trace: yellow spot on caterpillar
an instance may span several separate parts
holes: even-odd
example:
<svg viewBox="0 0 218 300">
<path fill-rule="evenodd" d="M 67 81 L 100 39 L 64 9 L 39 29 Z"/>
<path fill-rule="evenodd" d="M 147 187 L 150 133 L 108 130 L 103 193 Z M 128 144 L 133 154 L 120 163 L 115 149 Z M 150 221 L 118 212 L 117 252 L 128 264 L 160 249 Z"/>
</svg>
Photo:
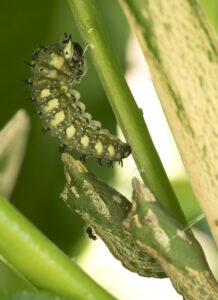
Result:
<svg viewBox="0 0 218 300">
<path fill-rule="evenodd" d="M 64 53 L 65 58 L 67 59 L 71 59 L 73 55 L 73 49 L 71 40 L 69 40 L 69 41 L 66 45 L 63 51 Z"/>
<path fill-rule="evenodd" d="M 64 112 L 63 111 L 59 111 L 61 112 L 56 113 L 54 117 L 54 119 L 52 119 L 50 123 L 51 125 L 51 126 L 55 127 L 64 120 L 65 116 Z"/>
<path fill-rule="evenodd" d="M 68 139 L 69 138 L 73 137 L 76 131 L 74 126 L 72 125 L 70 125 L 66 130 L 66 134 Z"/>
<path fill-rule="evenodd" d="M 57 74 L 57 71 L 55 70 L 50 70 L 47 72 L 47 76 L 49 76 L 51 78 L 56 78 Z"/>
<path fill-rule="evenodd" d="M 60 87 L 61 91 L 66 92 L 68 91 L 68 88 L 65 84 L 64 82 L 63 85 Z"/>
<path fill-rule="evenodd" d="M 89 143 L 89 137 L 86 135 L 84 135 L 81 139 L 81 144 L 85 147 L 83 148 L 87 148 L 87 147 Z"/>
<path fill-rule="evenodd" d="M 45 111 L 46 112 L 47 112 L 59 107 L 59 100 L 57 98 L 53 98 L 55 99 L 50 100 L 47 105 L 46 105 L 44 109 Z"/>
<path fill-rule="evenodd" d="M 78 192 L 75 186 L 72 186 L 71 189 L 72 192 L 76 198 L 79 198 L 80 197 Z"/>
<path fill-rule="evenodd" d="M 41 98 L 45 98 L 51 95 L 50 90 L 48 89 L 43 89 L 41 92 L 40 96 Z"/>
<path fill-rule="evenodd" d="M 64 59 L 60 56 L 57 55 L 53 53 L 51 55 L 51 59 L 49 64 L 58 69 L 61 69 L 64 63 Z"/>
<path fill-rule="evenodd" d="M 108 150 L 109 156 L 112 157 L 114 156 L 115 152 L 115 150 L 113 146 L 111 145 L 109 145 Z"/>
<path fill-rule="evenodd" d="M 99 140 L 95 146 L 95 150 L 96 148 L 97 154 L 101 155 L 99 154 L 101 154 L 103 150 L 103 146 L 101 142 Z"/>
</svg>

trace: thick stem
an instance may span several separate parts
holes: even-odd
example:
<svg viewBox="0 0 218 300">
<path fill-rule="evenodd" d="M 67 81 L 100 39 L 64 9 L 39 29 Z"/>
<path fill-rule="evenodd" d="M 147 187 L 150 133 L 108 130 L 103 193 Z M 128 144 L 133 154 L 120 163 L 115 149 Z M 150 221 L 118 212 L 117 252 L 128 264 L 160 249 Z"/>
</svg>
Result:
<svg viewBox="0 0 218 300">
<path fill-rule="evenodd" d="M 99 300 L 104 299 L 111 300 L 115 299 L 96 283 L 52 243 L 35 227 L 20 213 L 7 201 L 0 197 L 0 227 L 1 231 L 0 238 L 0 253 L 12 266 L 35 286 L 40 289 L 49 291 L 61 296 L 68 297 L 69 299 L 88 300 Z"/>
</svg>

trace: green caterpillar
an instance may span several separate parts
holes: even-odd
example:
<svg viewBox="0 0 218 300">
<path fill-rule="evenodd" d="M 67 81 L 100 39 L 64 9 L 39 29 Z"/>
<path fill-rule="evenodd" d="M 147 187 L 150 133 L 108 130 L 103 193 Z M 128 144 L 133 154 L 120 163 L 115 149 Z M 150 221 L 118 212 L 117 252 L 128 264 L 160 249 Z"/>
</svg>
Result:
<svg viewBox="0 0 218 300">
<path fill-rule="evenodd" d="M 84 66 L 83 51 L 80 45 L 76 42 L 72 42 L 71 35 L 67 36 L 65 33 L 65 39 L 60 42 L 51 45 L 47 47 L 41 47 L 35 50 L 30 63 L 28 63 L 31 67 L 31 74 L 30 79 L 26 82 L 29 84 L 32 94 L 31 100 L 36 105 L 37 113 L 42 120 L 44 128 L 44 132 L 48 131 L 51 135 L 56 137 L 61 145 L 61 153 L 66 147 L 70 150 L 73 150 L 79 154 L 82 161 L 85 161 L 85 157 L 92 157 L 100 163 L 103 159 L 107 161 L 108 165 L 112 165 L 114 160 L 122 163 L 122 159 L 127 157 L 131 152 L 130 146 L 111 134 L 108 130 L 102 129 L 100 122 L 91 119 L 91 115 L 85 111 L 85 106 L 82 102 L 78 101 L 78 92 L 72 89 L 73 84 L 80 81 L 84 73 Z"/>
</svg>

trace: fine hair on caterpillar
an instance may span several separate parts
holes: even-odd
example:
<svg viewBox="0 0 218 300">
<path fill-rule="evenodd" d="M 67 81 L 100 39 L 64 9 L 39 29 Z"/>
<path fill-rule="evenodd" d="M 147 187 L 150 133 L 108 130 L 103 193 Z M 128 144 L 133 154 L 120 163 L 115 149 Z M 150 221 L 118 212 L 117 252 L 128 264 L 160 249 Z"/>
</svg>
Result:
<svg viewBox="0 0 218 300">
<path fill-rule="evenodd" d="M 93 120 L 91 115 L 85 111 L 86 107 L 79 99 L 78 92 L 72 89 L 73 85 L 79 83 L 85 73 L 84 52 L 81 47 L 77 42 L 73 42 L 70 35 L 65 34 L 64 40 L 46 47 L 40 46 L 33 53 L 31 62 L 27 64 L 31 67 L 31 74 L 30 79 L 25 82 L 29 85 L 32 95 L 31 102 L 35 103 L 37 113 L 43 122 L 43 132 L 47 132 L 51 135 L 56 137 L 61 146 L 60 151 L 62 152 L 66 149 L 76 151 L 80 156 L 84 163 L 86 157 L 91 157 L 101 164 L 102 160 L 105 160 L 109 166 L 113 166 L 113 162 L 117 161 L 122 164 L 122 159 L 127 157 L 131 153 L 131 149 L 129 145 L 113 135 L 107 129 L 101 129 L 101 122 Z"/>
</svg>

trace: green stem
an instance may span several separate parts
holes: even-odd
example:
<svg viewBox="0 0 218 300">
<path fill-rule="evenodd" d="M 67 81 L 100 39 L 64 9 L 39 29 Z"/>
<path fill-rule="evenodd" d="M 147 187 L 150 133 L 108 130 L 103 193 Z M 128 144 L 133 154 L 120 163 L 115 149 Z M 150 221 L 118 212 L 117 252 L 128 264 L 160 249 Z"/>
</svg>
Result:
<svg viewBox="0 0 218 300">
<path fill-rule="evenodd" d="M 25 277 L 35 286 L 40 289 L 49 291 L 61 296 L 71 299 L 85 300 L 90 299 L 90 300 L 105 299 L 111 300 L 115 299 L 96 283 L 86 274 L 52 243 L 20 213 L 7 201 L 0 197 L 0 228 L 1 232 L 0 237 L 0 254 L 19 272 Z"/>
<path fill-rule="evenodd" d="M 166 174 L 159 157 L 153 144 L 146 125 L 143 118 L 143 113 L 137 106 L 126 82 L 115 58 L 100 19 L 94 0 L 68 0 L 79 28 L 83 37 L 89 48 L 92 58 L 105 90 L 113 110 L 125 136 L 132 149 L 132 154 L 144 182 L 153 192 L 168 210 L 172 213 L 184 224 L 185 220 L 184 216 L 177 199 L 172 189 Z"/>
</svg>

